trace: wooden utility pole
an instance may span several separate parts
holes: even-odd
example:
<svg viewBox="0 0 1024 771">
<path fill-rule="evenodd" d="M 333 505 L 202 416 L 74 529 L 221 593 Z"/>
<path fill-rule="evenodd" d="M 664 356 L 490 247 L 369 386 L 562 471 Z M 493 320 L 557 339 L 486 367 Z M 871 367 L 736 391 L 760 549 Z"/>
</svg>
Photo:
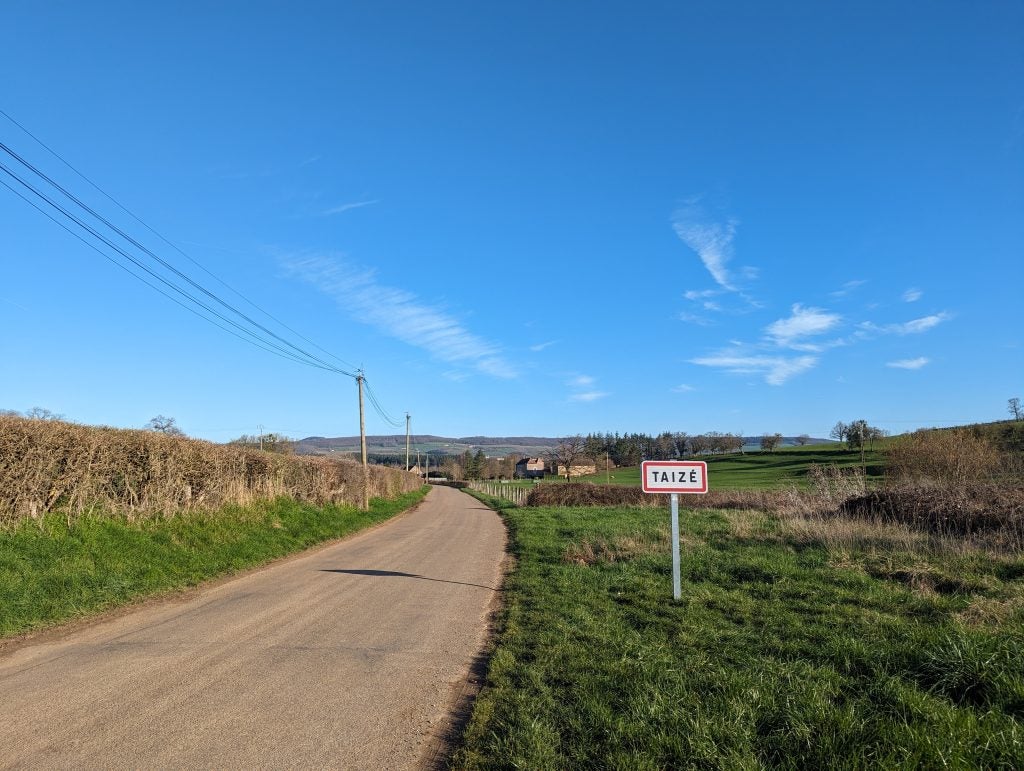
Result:
<svg viewBox="0 0 1024 771">
<path fill-rule="evenodd" d="M 405 469 L 408 473 L 410 466 L 410 415 L 407 411 L 406 416 L 406 456 Z"/>
<path fill-rule="evenodd" d="M 360 434 L 361 460 L 363 471 L 363 478 L 362 507 L 366 511 L 369 507 L 369 492 L 368 487 L 369 479 L 367 449 L 365 425 L 363 387 L 365 377 L 360 369 L 356 377 L 358 387 Z"/>
</svg>

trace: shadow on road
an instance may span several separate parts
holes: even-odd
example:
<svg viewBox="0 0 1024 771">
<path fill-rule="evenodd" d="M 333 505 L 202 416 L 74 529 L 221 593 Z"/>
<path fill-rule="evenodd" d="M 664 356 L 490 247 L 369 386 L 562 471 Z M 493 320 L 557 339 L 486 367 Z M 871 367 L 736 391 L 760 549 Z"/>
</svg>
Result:
<svg viewBox="0 0 1024 771">
<path fill-rule="evenodd" d="M 420 575 L 403 572 L 367 569 L 321 569 L 320 572 L 383 577 L 401 577 L 429 581 L 469 586 L 487 589 L 493 591 L 500 591 L 499 589 L 490 586 L 471 583 L 439 579 L 427 577 Z"/>
</svg>

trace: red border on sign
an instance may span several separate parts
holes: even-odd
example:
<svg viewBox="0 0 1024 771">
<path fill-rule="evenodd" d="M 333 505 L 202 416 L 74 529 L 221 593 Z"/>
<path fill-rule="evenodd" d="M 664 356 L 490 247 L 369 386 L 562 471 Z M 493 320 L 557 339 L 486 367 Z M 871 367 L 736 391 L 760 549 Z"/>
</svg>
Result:
<svg viewBox="0 0 1024 771">
<path fill-rule="evenodd" d="M 708 481 L 707 464 L 703 461 L 643 461 L 641 465 L 642 489 L 644 493 L 678 493 L 701 494 L 708 492 Z M 647 470 L 649 466 L 680 468 L 678 467 L 700 467 L 703 471 L 703 485 L 702 489 L 686 488 L 666 488 L 662 487 L 651 489 L 647 487 Z"/>
</svg>

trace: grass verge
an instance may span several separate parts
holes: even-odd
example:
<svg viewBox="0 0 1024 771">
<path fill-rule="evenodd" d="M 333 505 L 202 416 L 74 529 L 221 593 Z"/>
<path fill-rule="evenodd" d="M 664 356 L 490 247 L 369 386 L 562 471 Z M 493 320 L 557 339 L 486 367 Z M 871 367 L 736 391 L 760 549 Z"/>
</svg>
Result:
<svg viewBox="0 0 1024 771">
<path fill-rule="evenodd" d="M 58 514 L 0 531 L 0 637 L 6 637 L 128 603 L 146 595 L 192 586 L 214 577 L 249 568 L 328 540 L 342 537 L 383 521 L 418 503 L 426 494 L 426 488 L 391 499 L 373 499 L 367 512 L 348 505 L 314 506 L 283 498 L 246 507 L 230 507 L 211 513 L 195 512 L 132 522 L 117 516 L 84 516 L 70 521 Z"/>
<path fill-rule="evenodd" d="M 1024 560 L 1019 556 L 899 547 L 899 538 L 880 547 L 819 542 L 805 533 L 790 534 L 785 523 L 755 511 L 682 511 L 683 600 L 672 601 L 667 511 L 645 508 L 504 508 L 517 568 L 506 580 L 504 617 L 485 685 L 452 765 L 459 768 L 709 768 L 1024 767 L 1024 663 L 1018 653 L 1024 641 Z"/>
</svg>

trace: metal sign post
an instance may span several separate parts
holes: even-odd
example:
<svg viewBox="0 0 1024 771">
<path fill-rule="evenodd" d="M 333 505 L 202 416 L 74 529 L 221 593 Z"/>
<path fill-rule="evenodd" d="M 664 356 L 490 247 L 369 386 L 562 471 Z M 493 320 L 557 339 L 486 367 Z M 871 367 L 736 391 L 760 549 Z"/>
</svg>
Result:
<svg viewBox="0 0 1024 771">
<path fill-rule="evenodd" d="M 701 461 L 644 461 L 641 468 L 643 493 L 670 493 L 673 583 L 673 595 L 676 600 L 681 599 L 680 547 L 678 509 L 678 494 L 702 494 L 708 491 L 708 479 L 706 462 Z"/>
<path fill-rule="evenodd" d="M 678 507 L 678 494 L 673 492 L 670 496 L 671 504 L 671 527 L 672 549 L 673 589 L 673 595 L 676 600 L 681 599 L 681 586 L 679 528 Z"/>
</svg>

